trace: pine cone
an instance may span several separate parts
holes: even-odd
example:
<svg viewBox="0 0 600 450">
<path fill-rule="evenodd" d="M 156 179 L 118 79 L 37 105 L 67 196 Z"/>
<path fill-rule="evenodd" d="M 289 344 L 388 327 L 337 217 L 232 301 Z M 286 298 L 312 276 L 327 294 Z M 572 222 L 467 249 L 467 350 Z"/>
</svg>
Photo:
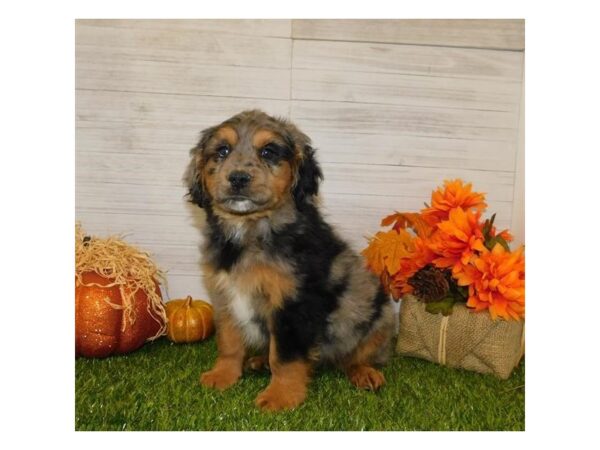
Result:
<svg viewBox="0 0 600 450">
<path fill-rule="evenodd" d="M 426 303 L 437 301 L 442 299 L 448 294 L 450 287 L 448 278 L 450 273 L 446 270 L 442 270 L 429 265 L 421 269 L 408 280 L 408 284 L 414 288 L 413 294 Z"/>
</svg>

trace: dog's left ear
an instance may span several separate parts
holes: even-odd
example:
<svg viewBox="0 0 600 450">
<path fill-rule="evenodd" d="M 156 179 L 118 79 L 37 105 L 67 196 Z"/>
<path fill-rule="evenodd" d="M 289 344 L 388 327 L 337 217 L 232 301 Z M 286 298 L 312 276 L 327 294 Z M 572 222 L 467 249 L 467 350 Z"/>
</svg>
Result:
<svg viewBox="0 0 600 450">
<path fill-rule="evenodd" d="M 294 149 L 295 153 L 295 170 L 291 193 L 297 209 L 302 210 L 304 206 L 312 201 L 313 197 L 317 195 L 320 183 L 323 179 L 323 175 L 320 167 L 315 158 L 315 151 L 312 147 L 310 138 L 289 121 L 282 119 L 280 121 L 284 126 L 285 131 L 284 135 L 289 147 Z"/>
<path fill-rule="evenodd" d="M 205 208 L 210 202 L 208 194 L 204 192 L 203 182 L 200 168 L 202 160 L 204 148 L 208 141 L 212 136 L 217 128 L 213 127 L 203 131 L 199 142 L 195 147 L 190 150 L 190 161 L 183 177 L 184 184 L 187 186 L 188 190 L 187 196 L 189 200 L 197 205 L 201 208 Z"/>
<path fill-rule="evenodd" d="M 293 197 L 297 208 L 302 209 L 305 204 L 318 194 L 319 185 L 323 179 L 323 175 L 321 169 L 314 156 L 315 150 L 308 144 L 303 144 L 302 155 L 297 170 L 295 183 L 292 192 Z"/>
<path fill-rule="evenodd" d="M 188 189 L 187 196 L 189 201 L 199 206 L 200 208 L 204 208 L 206 204 L 199 165 L 200 151 L 197 146 L 190 150 L 190 160 L 182 180 Z"/>
</svg>

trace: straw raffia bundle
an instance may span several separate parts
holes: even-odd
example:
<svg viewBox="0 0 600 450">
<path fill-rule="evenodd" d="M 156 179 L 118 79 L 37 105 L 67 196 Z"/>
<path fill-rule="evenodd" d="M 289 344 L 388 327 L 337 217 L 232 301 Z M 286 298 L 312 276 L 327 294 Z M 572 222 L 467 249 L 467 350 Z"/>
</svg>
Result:
<svg viewBox="0 0 600 450">
<path fill-rule="evenodd" d="M 80 224 L 77 223 L 75 240 L 76 328 L 76 352 L 85 356 L 106 356 L 113 353 L 125 353 L 138 347 L 148 340 L 152 340 L 166 333 L 166 315 L 158 284 L 165 281 L 164 275 L 157 267 L 148 254 L 124 242 L 121 237 L 113 236 L 104 239 L 86 236 Z"/>
</svg>

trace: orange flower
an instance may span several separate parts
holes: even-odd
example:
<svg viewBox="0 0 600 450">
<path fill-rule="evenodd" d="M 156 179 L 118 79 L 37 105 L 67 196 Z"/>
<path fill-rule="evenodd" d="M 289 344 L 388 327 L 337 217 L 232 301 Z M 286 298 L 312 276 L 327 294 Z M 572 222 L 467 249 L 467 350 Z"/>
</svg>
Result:
<svg viewBox="0 0 600 450">
<path fill-rule="evenodd" d="M 450 211 L 455 208 L 461 208 L 465 210 L 474 209 L 481 212 L 487 207 L 484 194 L 470 191 L 472 187 L 471 183 L 463 184 L 462 179 L 451 180 L 444 180 L 444 189 L 440 188 L 432 192 L 431 205 L 421 211 L 423 217 L 430 225 L 434 225 L 440 222 L 448 219 Z"/>
<path fill-rule="evenodd" d="M 436 257 L 436 255 L 429 246 L 429 240 L 423 238 L 417 237 L 413 242 L 413 247 L 414 249 L 410 257 L 414 265 L 418 270 L 433 262 Z"/>
<path fill-rule="evenodd" d="M 459 285 L 464 286 L 469 286 L 469 298 L 466 305 L 478 311 L 488 309 L 493 319 L 499 317 L 518 320 L 524 317 L 525 311 L 525 264 L 522 246 L 513 252 L 506 251 L 500 244 L 496 244 L 491 252 L 485 252 L 473 260 L 472 264 L 465 267 L 463 271 L 456 277 Z"/>
<path fill-rule="evenodd" d="M 453 276 L 461 272 L 464 266 L 468 264 L 476 256 L 476 252 L 483 252 L 487 251 L 483 242 L 484 238 L 479 221 L 480 216 L 480 212 L 475 212 L 471 210 L 466 211 L 460 208 L 455 208 L 450 210 L 448 219 L 437 224 L 438 229 L 432 236 L 428 245 L 431 250 L 439 256 L 433 260 L 433 264 L 439 268 L 452 268 Z"/>
</svg>

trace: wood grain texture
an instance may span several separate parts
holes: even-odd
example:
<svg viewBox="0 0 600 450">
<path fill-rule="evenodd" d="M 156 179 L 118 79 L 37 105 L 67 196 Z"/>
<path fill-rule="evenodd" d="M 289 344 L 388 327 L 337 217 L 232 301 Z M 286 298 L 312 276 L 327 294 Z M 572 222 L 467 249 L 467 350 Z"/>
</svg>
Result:
<svg viewBox="0 0 600 450">
<path fill-rule="evenodd" d="M 336 134 L 312 128 L 310 123 L 304 127 L 310 135 L 313 143 L 318 150 L 319 159 L 323 162 L 334 162 L 423 167 L 435 167 L 451 169 L 474 169 L 496 171 L 512 171 L 514 167 L 512 144 L 500 141 L 489 141 L 482 139 L 454 138 L 417 135 L 389 134 L 353 131 Z"/>
<path fill-rule="evenodd" d="M 352 42 L 313 41 L 293 40 L 293 69 L 333 70 L 353 72 L 390 73 L 406 75 L 440 76 L 456 78 L 497 80 L 517 82 L 521 81 L 522 52 L 495 51 L 482 49 L 433 47 L 413 45 L 373 44 L 375 43 Z"/>
<path fill-rule="evenodd" d="M 290 88 L 289 69 L 204 65 L 186 61 L 176 62 L 149 61 L 117 56 L 110 58 L 110 62 L 97 61 L 87 55 L 81 57 L 81 63 L 77 65 L 77 77 L 82 80 L 78 85 L 79 89 L 177 94 L 275 99 L 288 99 Z"/>
<path fill-rule="evenodd" d="M 77 20 L 76 31 L 76 216 L 89 234 L 126 234 L 126 240 L 153 254 L 159 266 L 168 272 L 170 298 L 207 297 L 199 271 L 202 211 L 184 199 L 186 191 L 181 181 L 190 149 L 197 141 L 201 131 L 245 109 L 260 108 L 271 114 L 290 118 L 313 139 L 325 176 L 320 199 L 325 217 L 357 251 L 365 246 L 367 236 L 377 232 L 381 218 L 395 210 L 419 210 L 442 180 L 459 177 L 472 182 L 477 190 L 487 192 L 490 213 L 496 211 L 498 228 L 507 228 L 522 221 L 522 177 L 521 155 L 523 54 L 522 21 L 398 21 L 184 20 Z"/>
<path fill-rule="evenodd" d="M 172 38 L 187 32 L 193 33 L 206 32 L 215 35 L 225 35 L 249 37 L 270 37 L 291 38 L 291 19 L 246 19 L 242 20 L 234 19 L 163 19 L 159 20 L 147 19 L 77 19 L 75 27 L 90 26 L 109 28 L 118 28 L 128 30 L 146 30 L 149 34 L 159 32 Z M 117 45 L 123 45 L 122 41 Z"/>
<path fill-rule="evenodd" d="M 292 99 L 304 100 L 389 104 L 394 105 L 449 108 L 491 111 L 514 112 L 518 110 L 520 94 L 520 83 L 500 80 L 454 78 L 441 76 L 406 75 L 400 76 L 392 73 L 360 72 L 351 72 L 332 70 L 304 69 L 294 69 L 292 76 Z"/>
<path fill-rule="evenodd" d="M 185 26 L 138 27 L 136 22 L 129 27 L 97 26 L 94 20 L 91 24 L 79 22 L 76 28 L 76 77 L 78 89 L 85 89 L 240 97 L 279 98 L 288 100 L 290 88 L 291 41 L 287 39 L 257 36 L 240 36 L 235 34 L 217 33 L 206 27 L 196 29 Z"/>
<path fill-rule="evenodd" d="M 517 152 L 515 166 L 515 179 L 511 230 L 515 237 L 515 245 L 525 244 L 525 96 L 524 85 L 521 100 L 519 130 L 517 145 Z"/>
<path fill-rule="evenodd" d="M 425 20 L 404 20 L 400 19 L 380 20 L 345 20 L 292 20 L 292 37 L 296 39 L 312 39 L 346 41 L 398 43 L 399 44 L 415 44 L 433 46 L 473 47 L 512 50 L 524 50 L 524 20 L 520 19 L 508 20 L 484 19 L 445 20 L 441 19 Z"/>
<path fill-rule="evenodd" d="M 318 102 L 292 101 L 292 117 L 300 126 L 308 128 L 313 131 L 342 133 L 351 131 L 356 132 L 365 131 L 382 135 L 402 135 L 468 139 L 509 142 L 513 143 L 513 153 L 518 123 L 518 116 L 512 113 L 493 111 L 478 111 L 457 109 L 373 104 L 368 106 L 356 103 L 343 104 L 331 102 Z"/>
<path fill-rule="evenodd" d="M 113 57 L 128 58 L 139 61 L 152 61 L 168 63 L 177 63 L 192 62 L 198 65 L 248 67 L 285 69 L 290 68 L 291 40 L 257 35 L 244 36 L 228 33 L 219 33 L 209 29 L 172 26 L 173 27 L 148 27 L 140 28 L 134 25 L 130 27 L 107 27 L 83 23 L 78 23 L 76 27 L 76 55 L 78 59 L 87 56 L 97 62 L 110 63 Z"/>
<path fill-rule="evenodd" d="M 149 126 L 154 127 L 161 124 L 167 130 L 172 129 L 171 134 L 175 135 L 189 129 L 194 140 L 200 131 L 222 121 L 244 109 L 259 108 L 275 115 L 288 114 L 290 102 L 267 99 L 250 99 L 231 97 L 204 97 L 181 95 L 150 93 L 98 91 L 92 90 L 77 90 L 76 95 L 76 115 L 77 125 L 84 128 L 128 128 L 132 125 Z M 148 151 L 156 150 L 156 147 L 150 147 Z M 190 135 L 186 134 L 185 138 L 189 141 Z"/>
</svg>

